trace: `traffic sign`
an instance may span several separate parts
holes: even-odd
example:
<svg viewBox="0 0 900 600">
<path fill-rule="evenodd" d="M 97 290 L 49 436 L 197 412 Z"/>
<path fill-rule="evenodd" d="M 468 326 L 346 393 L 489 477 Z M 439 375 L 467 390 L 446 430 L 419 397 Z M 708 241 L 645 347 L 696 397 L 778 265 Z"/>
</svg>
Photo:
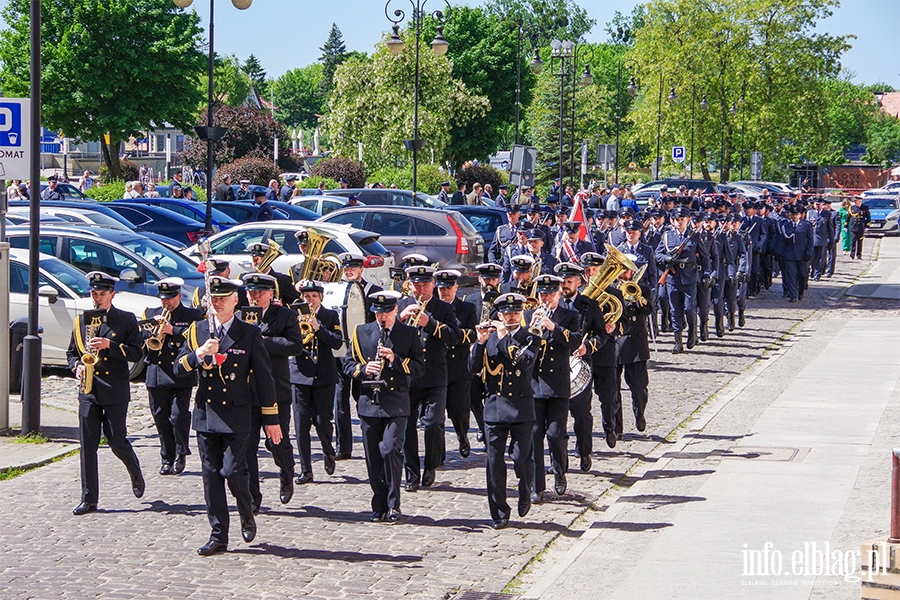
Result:
<svg viewBox="0 0 900 600">
<path fill-rule="evenodd" d="M 686 151 L 685 146 L 674 146 L 672 149 L 672 160 L 675 162 L 680 163 L 685 161 Z"/>
<path fill-rule="evenodd" d="M 30 175 L 31 141 L 30 134 L 30 99 L 0 98 L 0 178 L 11 179 L 28 179 Z"/>
</svg>

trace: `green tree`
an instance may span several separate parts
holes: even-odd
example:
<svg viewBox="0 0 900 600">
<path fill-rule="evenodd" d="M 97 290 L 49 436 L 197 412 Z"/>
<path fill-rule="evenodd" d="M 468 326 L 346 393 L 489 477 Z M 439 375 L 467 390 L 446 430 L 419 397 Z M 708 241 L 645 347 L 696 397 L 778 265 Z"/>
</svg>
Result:
<svg viewBox="0 0 900 600">
<path fill-rule="evenodd" d="M 214 145 L 214 162 L 218 166 L 246 157 L 274 159 L 274 136 L 278 135 L 279 145 L 279 164 L 285 169 L 293 167 L 293 162 L 289 155 L 290 138 L 284 125 L 272 118 L 270 111 L 257 109 L 248 105 L 226 106 L 217 109 L 214 116 L 215 125 L 228 128 L 226 135 Z M 182 160 L 188 165 L 199 168 L 206 168 L 206 143 L 193 136 L 188 136 L 185 141 L 185 148 L 181 155 Z M 206 125 L 206 112 L 201 117 L 201 125 Z"/>
<path fill-rule="evenodd" d="M 238 58 L 233 55 L 216 55 L 214 62 L 214 106 L 219 105 L 238 106 L 246 102 L 253 87 L 253 82 L 243 69 Z M 207 72 L 204 71 L 198 82 L 199 89 L 203 92 L 203 97 L 207 98 L 208 88 L 208 81 Z"/>
<path fill-rule="evenodd" d="M 306 129 L 314 128 L 318 123 L 318 116 L 325 111 L 325 97 L 321 94 L 323 77 L 323 64 L 315 63 L 308 66 L 291 70 L 272 82 L 274 101 L 276 108 L 276 119 L 282 123 L 290 127 L 298 125 Z"/>
<path fill-rule="evenodd" d="M 322 54 L 319 59 L 323 67 L 321 77 L 319 84 L 319 93 L 321 97 L 327 98 L 330 94 L 334 86 L 333 79 L 336 68 L 345 61 L 348 56 L 341 32 L 335 23 L 332 24 L 328 37 L 323 47 L 320 48 Z"/>
<path fill-rule="evenodd" d="M 596 23 L 575 0 L 488 0 L 485 4 L 486 10 L 501 19 L 522 24 L 532 48 L 548 47 L 552 39 L 566 39 L 576 42 L 582 41 L 584 35 L 588 33 Z"/>
<path fill-rule="evenodd" d="M 866 126 L 866 138 L 867 150 L 864 159 L 870 164 L 884 164 L 889 167 L 891 162 L 900 160 L 900 122 L 897 118 L 880 110 Z"/>
<path fill-rule="evenodd" d="M 113 179 L 121 176 L 118 147 L 121 141 L 148 129 L 155 123 L 168 122 L 187 131 L 195 122 L 196 111 L 203 97 L 194 82 L 203 70 L 202 36 L 197 14 L 179 11 L 170 0 L 43 0 L 41 13 L 42 107 L 42 125 L 77 139 L 100 140 L 104 161 Z M 29 0 L 10 0 L 1 13 L 9 28 L 0 37 L 0 85 L 5 95 L 26 97 L 29 93 L 29 43 L 30 29 Z M 110 145 L 103 137 L 109 133 Z"/>
<path fill-rule="evenodd" d="M 339 67 L 334 76 L 335 89 L 329 101 L 329 110 L 324 120 L 335 154 L 356 159 L 359 141 L 363 143 L 364 161 L 368 171 L 388 166 L 400 166 L 411 160 L 411 153 L 404 149 L 403 141 L 413 139 L 413 124 L 415 56 L 414 37 L 404 31 L 405 46 L 401 54 L 395 56 L 389 52 L 384 44 L 380 44 L 371 59 L 350 58 Z M 435 161 L 441 161 L 451 139 L 451 128 L 461 126 L 486 113 L 490 105 L 487 98 L 473 93 L 460 81 L 452 76 L 452 64 L 444 57 L 437 57 L 424 41 L 420 48 L 419 79 L 419 138 L 426 140 L 425 149 L 419 154 L 421 163 L 430 160 L 432 151 Z"/>
<path fill-rule="evenodd" d="M 245 61 L 241 68 L 242 72 L 246 75 L 259 90 L 261 90 L 265 87 L 267 78 L 266 72 L 263 68 L 261 63 L 255 55 L 251 53 L 249 57 Z"/>
<path fill-rule="evenodd" d="M 629 46 L 633 45 L 635 33 L 644 25 L 647 10 L 645 5 L 638 5 L 633 8 L 631 13 L 627 16 L 616 10 L 614 16 L 607 25 L 605 30 L 609 38 L 610 43 L 616 45 Z"/>
</svg>

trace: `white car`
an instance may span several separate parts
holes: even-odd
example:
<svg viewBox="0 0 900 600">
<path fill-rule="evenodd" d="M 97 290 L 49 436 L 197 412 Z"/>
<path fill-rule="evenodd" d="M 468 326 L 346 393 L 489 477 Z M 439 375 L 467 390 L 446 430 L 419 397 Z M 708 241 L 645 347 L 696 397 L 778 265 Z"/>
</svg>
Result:
<svg viewBox="0 0 900 600">
<path fill-rule="evenodd" d="M 246 223 L 230 228 L 209 238 L 212 253 L 216 258 L 230 261 L 232 279 L 244 273 L 254 271 L 248 249 L 252 244 L 265 240 L 274 240 L 285 254 L 275 260 L 271 267 L 277 272 L 290 275 L 292 266 L 304 261 L 294 233 L 312 228 L 323 232 L 332 237 L 324 247 L 323 253 L 335 253 L 352 252 L 366 257 L 364 278 L 384 287 L 391 285 L 390 268 L 394 267 L 394 255 L 378 241 L 379 234 L 354 228 L 345 224 L 283 220 L 273 220 L 264 222 Z M 198 245 L 183 249 L 182 254 L 194 259 L 199 257 Z"/>
<path fill-rule="evenodd" d="M 67 366 L 66 355 L 74 325 L 75 317 L 85 311 L 93 308 L 85 273 L 61 260 L 46 254 L 39 254 L 39 325 L 43 328 L 42 339 L 42 364 L 53 366 Z M 25 320 L 28 315 L 28 250 L 10 249 L 10 321 Z M 117 308 L 134 314 L 140 319 L 145 308 L 158 305 L 158 300 L 152 297 L 128 292 L 117 292 L 113 302 Z M 143 368 L 143 363 L 137 363 L 132 369 L 132 374 L 137 375 Z"/>
<path fill-rule="evenodd" d="M 900 181 L 892 181 L 880 188 L 870 189 L 862 192 L 861 196 L 864 198 L 875 196 L 895 195 L 900 194 Z"/>
</svg>

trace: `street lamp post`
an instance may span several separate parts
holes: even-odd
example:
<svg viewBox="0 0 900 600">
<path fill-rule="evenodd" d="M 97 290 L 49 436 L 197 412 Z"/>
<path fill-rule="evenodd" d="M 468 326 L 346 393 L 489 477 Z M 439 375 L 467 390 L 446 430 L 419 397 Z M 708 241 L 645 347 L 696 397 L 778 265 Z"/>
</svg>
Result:
<svg viewBox="0 0 900 600">
<path fill-rule="evenodd" d="M 621 96 L 620 92 L 623 63 L 620 59 L 618 66 L 616 91 L 616 118 L 615 141 L 616 146 L 615 169 L 615 175 L 616 183 L 619 183 L 619 160 L 620 124 L 622 116 L 621 111 Z M 638 91 L 638 87 L 632 74 L 627 90 L 630 97 L 635 97 Z"/>
<path fill-rule="evenodd" d="M 570 163 L 570 184 L 574 180 L 576 171 L 575 167 L 576 109 L 576 96 L 578 80 L 575 76 L 579 69 L 579 58 L 584 62 L 584 68 L 580 80 L 581 84 L 586 87 L 592 85 L 594 79 L 590 69 L 590 63 L 593 59 L 594 55 L 594 51 L 592 46 L 582 46 L 580 47 L 576 45 L 572 57 L 573 61 L 572 66 L 572 105 Z M 580 176 L 578 189 L 582 188 Z"/>
<path fill-rule="evenodd" d="M 412 182 L 413 202 L 415 206 L 417 191 L 417 173 L 418 151 L 424 148 L 427 141 L 418 137 L 419 77 L 419 44 L 424 18 L 424 8 L 429 0 L 409 0 L 412 7 L 412 24 L 414 28 L 415 36 L 414 101 L 413 140 L 404 140 L 404 146 L 413 152 L 413 165 Z M 405 12 L 399 9 L 393 11 L 393 19 L 389 12 L 389 6 L 393 0 L 388 0 L 385 6 L 385 16 L 392 24 L 392 32 L 387 42 L 388 49 L 395 56 L 402 52 L 404 43 L 400 36 L 399 30 L 400 24 L 406 17 Z M 438 9 L 431 13 L 433 18 L 437 21 L 437 30 L 435 38 L 431 43 L 432 50 L 436 56 L 444 56 L 448 49 L 449 45 L 443 34 L 443 25 L 444 13 Z M 445 0 L 449 12 L 450 4 Z"/>
<path fill-rule="evenodd" d="M 215 0 L 210 0 L 209 19 L 208 52 L 208 94 L 207 125 L 194 127 L 199 139 L 206 141 L 207 145 L 206 192 L 206 204 L 205 227 L 207 232 L 212 233 L 212 193 L 214 162 L 214 144 L 227 133 L 227 127 L 214 127 L 214 108 L 213 104 L 214 86 L 214 10 Z M 252 0 L 232 0 L 232 4 L 239 10 L 244 10 L 250 7 Z M 189 7 L 194 0 L 172 0 L 176 6 L 183 9 Z"/>
<path fill-rule="evenodd" d="M 710 106 L 710 105 L 707 99 L 707 95 L 705 92 L 699 106 L 701 112 L 700 127 L 700 131 L 701 143 L 702 143 L 704 128 L 704 117 L 703 113 L 707 112 Z M 707 151 L 707 172 L 708 170 L 708 158 L 709 154 Z"/>
<path fill-rule="evenodd" d="M 745 127 L 746 111 L 741 110 L 741 138 L 740 161 L 740 179 L 743 180 L 743 175 L 745 147 Z M 742 82 L 742 88 L 741 95 L 737 101 L 738 106 L 743 109 L 746 102 L 745 93 L 746 95 L 746 82 Z"/>
<path fill-rule="evenodd" d="M 663 88 L 663 74 L 661 71 L 659 79 L 659 90 L 657 128 L 657 140 L 655 160 L 656 170 L 656 179 L 660 178 L 661 157 L 660 153 L 661 137 L 661 115 Z M 677 96 L 674 85 L 674 80 L 670 80 L 670 92 L 666 99 L 670 105 L 674 105 L 677 101 Z"/>
</svg>

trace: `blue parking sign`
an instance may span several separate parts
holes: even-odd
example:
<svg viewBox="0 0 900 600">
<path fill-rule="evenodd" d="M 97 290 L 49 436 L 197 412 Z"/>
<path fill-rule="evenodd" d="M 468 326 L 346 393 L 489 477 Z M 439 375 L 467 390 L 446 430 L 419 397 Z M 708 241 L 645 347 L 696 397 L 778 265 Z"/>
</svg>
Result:
<svg viewBox="0 0 900 600">
<path fill-rule="evenodd" d="M 682 162 L 685 160 L 686 150 L 684 146 L 674 146 L 672 149 L 672 160 L 675 162 Z"/>
<path fill-rule="evenodd" d="M 21 147 L 23 142 L 22 129 L 22 117 L 21 104 L 14 102 L 6 102 L 0 101 L 0 147 Z"/>
</svg>

